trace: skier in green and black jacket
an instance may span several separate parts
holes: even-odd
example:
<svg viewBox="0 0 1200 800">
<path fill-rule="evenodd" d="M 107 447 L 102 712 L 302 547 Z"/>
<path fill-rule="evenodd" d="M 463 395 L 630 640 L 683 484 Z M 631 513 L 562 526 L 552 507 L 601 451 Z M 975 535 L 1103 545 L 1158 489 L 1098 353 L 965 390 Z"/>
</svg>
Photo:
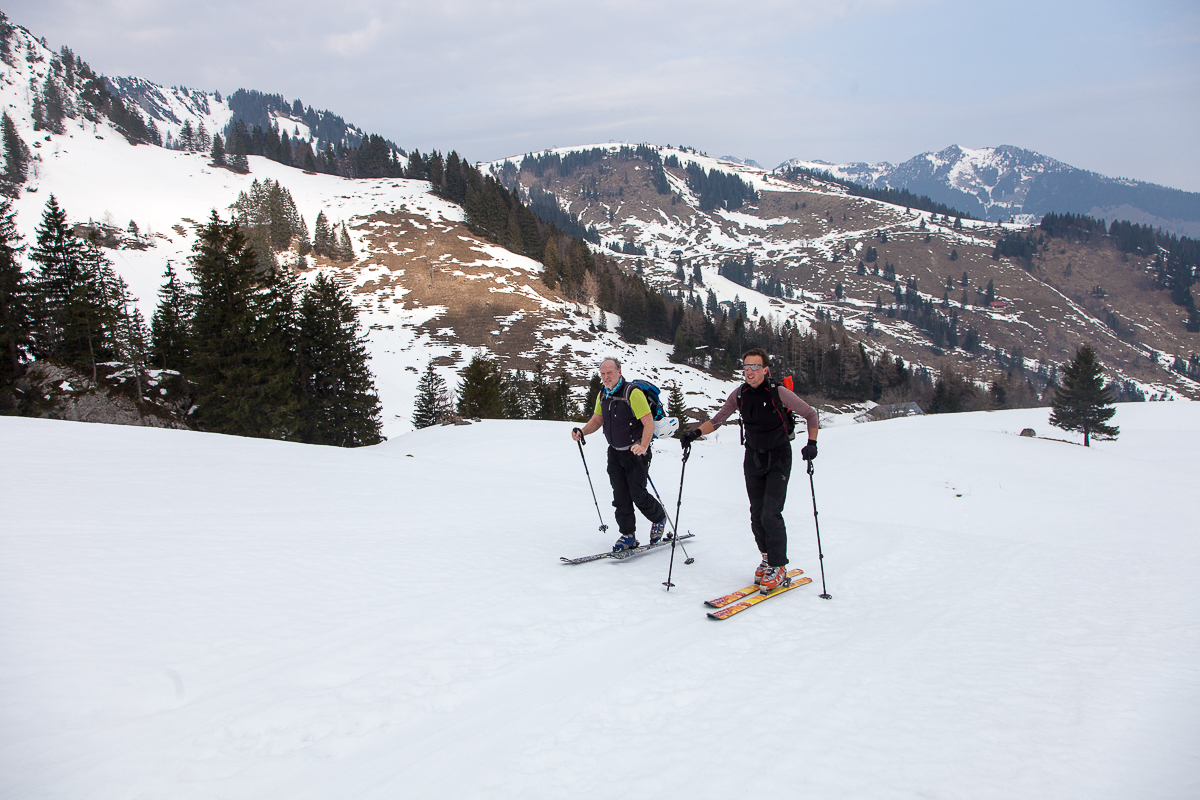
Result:
<svg viewBox="0 0 1200 800">
<path fill-rule="evenodd" d="M 602 428 L 609 445 L 607 455 L 607 469 L 614 495 L 613 504 L 620 536 L 612 548 L 617 552 L 637 547 L 635 505 L 651 523 L 650 544 L 657 544 L 662 538 L 666 520 L 665 508 L 647 491 L 648 471 L 652 455 L 650 447 L 655 431 L 655 423 L 645 392 L 623 380 L 620 361 L 614 357 L 607 357 L 600 364 L 600 376 L 603 387 L 597 397 L 593 415 L 583 427 L 571 430 L 575 441 Z"/>
</svg>

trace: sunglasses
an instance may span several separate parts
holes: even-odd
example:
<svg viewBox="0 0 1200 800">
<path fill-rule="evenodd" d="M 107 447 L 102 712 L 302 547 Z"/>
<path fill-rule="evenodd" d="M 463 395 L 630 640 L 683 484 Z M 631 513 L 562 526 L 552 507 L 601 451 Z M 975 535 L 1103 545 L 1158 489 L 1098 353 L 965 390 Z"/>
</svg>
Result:
<svg viewBox="0 0 1200 800">
<path fill-rule="evenodd" d="M 743 364 L 741 368 L 745 371 L 756 372 L 761 369 L 765 368 L 765 365 L 757 364 Z"/>
</svg>

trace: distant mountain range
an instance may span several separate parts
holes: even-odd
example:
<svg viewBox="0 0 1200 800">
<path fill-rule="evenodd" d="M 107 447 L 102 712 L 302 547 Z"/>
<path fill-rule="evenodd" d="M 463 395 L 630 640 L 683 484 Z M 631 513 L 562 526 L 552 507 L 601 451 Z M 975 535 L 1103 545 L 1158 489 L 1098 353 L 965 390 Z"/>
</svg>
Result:
<svg viewBox="0 0 1200 800">
<path fill-rule="evenodd" d="M 1033 151 L 1006 145 L 992 148 L 968 149 L 954 144 L 937 153 L 925 152 L 899 165 L 856 163 L 835 164 L 791 158 L 779 168 L 798 167 L 828 171 L 832 175 L 874 188 L 906 189 L 956 208 L 976 218 L 994 221 L 1015 219 L 1032 221 L 1049 212 L 1084 214 L 1109 221 L 1120 219 L 1156 226 L 1181 235 L 1200 237 L 1200 193 L 1187 192 L 1146 182 L 1110 177 L 1079 169 Z"/>
</svg>

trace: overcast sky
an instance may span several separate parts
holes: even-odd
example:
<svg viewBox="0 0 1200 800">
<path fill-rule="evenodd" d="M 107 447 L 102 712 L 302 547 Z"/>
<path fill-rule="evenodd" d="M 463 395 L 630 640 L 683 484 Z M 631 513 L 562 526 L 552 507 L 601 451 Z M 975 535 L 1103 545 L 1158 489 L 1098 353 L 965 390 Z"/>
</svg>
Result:
<svg viewBox="0 0 1200 800">
<path fill-rule="evenodd" d="M 0 5 L 10 18 L 57 47 L 67 44 L 100 72 L 228 93 L 241 86 L 279 94 L 336 113 L 407 148 L 456 150 L 472 160 L 490 160 L 551 147 L 611 140 L 691 145 L 712 155 L 738 155 L 771 167 L 788 158 L 895 163 L 952 144 L 975 148 L 1011 143 L 1086 169 L 1200 192 L 1200 4 L 1194 0 L 953 2 L 934 0 L 637 0 L 444 0 L 440 2 L 271 0 L 21 0 Z"/>
</svg>

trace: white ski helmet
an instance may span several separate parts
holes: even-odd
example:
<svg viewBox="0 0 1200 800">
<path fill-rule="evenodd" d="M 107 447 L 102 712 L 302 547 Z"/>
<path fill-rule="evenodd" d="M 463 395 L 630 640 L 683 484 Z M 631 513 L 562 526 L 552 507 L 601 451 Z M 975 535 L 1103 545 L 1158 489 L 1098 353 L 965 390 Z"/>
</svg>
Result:
<svg viewBox="0 0 1200 800">
<path fill-rule="evenodd" d="M 679 428 L 679 424 L 677 419 L 673 417 L 665 417 L 655 422 L 655 429 L 654 438 L 668 438 L 674 435 Z"/>
</svg>

